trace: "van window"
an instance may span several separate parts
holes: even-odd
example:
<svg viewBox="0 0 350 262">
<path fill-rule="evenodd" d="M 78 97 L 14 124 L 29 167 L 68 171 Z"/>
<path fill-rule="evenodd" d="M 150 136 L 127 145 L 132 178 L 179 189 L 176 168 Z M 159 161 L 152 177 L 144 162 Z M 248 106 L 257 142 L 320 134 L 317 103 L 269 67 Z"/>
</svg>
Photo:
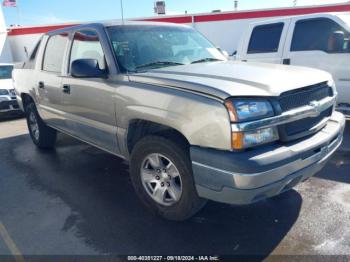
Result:
<svg viewBox="0 0 350 262">
<path fill-rule="evenodd" d="M 328 53 L 349 52 L 349 32 L 334 21 L 330 19 L 324 18 L 317 18 L 315 19 L 301 20 L 296 23 L 291 46 L 291 51 L 307 51 L 316 50 L 323 51 Z"/>
<path fill-rule="evenodd" d="M 56 35 L 51 36 L 48 41 L 46 47 L 44 57 L 43 65 L 42 69 L 45 71 L 59 73 L 61 72 L 64 56 L 66 47 L 68 40 L 68 36 L 67 32 L 62 34 Z"/>
<path fill-rule="evenodd" d="M 270 53 L 277 52 L 279 47 L 280 40 L 282 33 L 284 25 L 284 23 L 274 23 L 276 24 L 272 24 L 256 26 L 253 30 L 249 44 L 248 49 L 248 54 L 261 53 Z"/>
<path fill-rule="evenodd" d="M 106 69 L 105 57 L 102 48 L 101 44 L 99 40 L 97 32 L 90 30 L 83 30 L 75 33 L 71 51 L 70 62 L 70 66 L 73 61 L 80 59 L 94 59 L 98 61 L 101 70 Z"/>
</svg>

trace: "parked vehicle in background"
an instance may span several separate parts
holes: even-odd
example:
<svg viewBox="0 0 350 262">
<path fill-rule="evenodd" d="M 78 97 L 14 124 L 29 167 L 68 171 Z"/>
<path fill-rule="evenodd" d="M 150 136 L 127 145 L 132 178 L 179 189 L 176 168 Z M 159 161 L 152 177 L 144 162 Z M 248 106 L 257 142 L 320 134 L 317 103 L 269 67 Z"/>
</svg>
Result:
<svg viewBox="0 0 350 262">
<path fill-rule="evenodd" d="M 13 65 L 11 64 L 0 64 L 0 116 L 4 116 L 5 115 L 7 116 L 15 114 L 21 114 L 22 112 L 19 107 L 16 99 L 16 95 L 14 87 L 13 88 L 12 75 Z"/>
<path fill-rule="evenodd" d="M 246 31 L 241 40 L 236 55 L 236 59 L 247 61 L 254 61 L 292 65 L 297 65 L 310 67 L 325 70 L 333 75 L 339 95 L 337 99 L 338 109 L 350 114 L 350 13 L 328 13 L 326 14 L 317 14 L 289 17 L 264 21 L 251 24 Z"/>
<path fill-rule="evenodd" d="M 319 70 L 258 63 L 247 63 L 230 61 L 204 37 L 191 27 L 169 24 L 137 22 L 121 24 L 114 23 L 88 24 L 51 32 L 45 35 L 38 46 L 23 67 L 14 70 L 13 77 L 19 103 L 26 114 L 29 131 L 34 144 L 41 148 L 54 147 L 57 131 L 63 132 L 129 161 L 131 179 L 136 192 L 146 206 L 167 219 L 182 220 L 194 215 L 206 203 L 205 199 L 234 204 L 249 204 L 284 192 L 319 171 L 341 143 L 345 122 L 343 114 L 334 111 L 337 92 L 330 74 Z"/>
</svg>

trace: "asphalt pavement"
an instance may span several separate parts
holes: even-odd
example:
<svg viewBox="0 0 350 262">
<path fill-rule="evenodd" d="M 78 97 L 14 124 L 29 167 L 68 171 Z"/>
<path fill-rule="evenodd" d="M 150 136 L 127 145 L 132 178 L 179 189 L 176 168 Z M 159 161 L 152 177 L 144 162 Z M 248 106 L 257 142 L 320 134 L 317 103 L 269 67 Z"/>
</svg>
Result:
<svg viewBox="0 0 350 262">
<path fill-rule="evenodd" d="M 105 254 L 132 255 L 138 254 L 147 255 L 213 254 L 228 255 L 236 254 L 243 255 L 250 254 L 268 257 L 274 255 L 350 255 L 350 126 L 346 130 L 343 145 L 319 174 L 282 195 L 248 206 L 234 206 L 211 202 L 201 211 L 187 222 L 169 222 L 152 215 L 142 206 L 134 193 L 129 177 L 127 163 L 114 156 L 64 135 L 59 135 L 56 150 L 46 151 L 39 150 L 31 143 L 24 119 L 0 120 L 0 255 L 95 255 Z"/>
</svg>

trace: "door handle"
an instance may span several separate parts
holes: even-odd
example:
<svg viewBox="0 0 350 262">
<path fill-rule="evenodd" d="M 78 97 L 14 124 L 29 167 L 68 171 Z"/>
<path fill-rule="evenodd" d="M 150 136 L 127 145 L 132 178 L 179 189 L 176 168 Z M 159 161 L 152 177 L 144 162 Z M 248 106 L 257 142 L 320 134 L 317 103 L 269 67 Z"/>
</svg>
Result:
<svg viewBox="0 0 350 262">
<path fill-rule="evenodd" d="M 40 81 L 38 84 L 38 86 L 40 89 L 44 89 L 45 87 L 45 86 L 44 82 Z"/>
<path fill-rule="evenodd" d="M 283 59 L 282 63 L 285 65 L 290 65 L 291 63 L 291 59 L 290 58 L 287 58 Z"/>
<path fill-rule="evenodd" d="M 63 85 L 63 93 L 70 94 L 70 85 Z"/>
</svg>

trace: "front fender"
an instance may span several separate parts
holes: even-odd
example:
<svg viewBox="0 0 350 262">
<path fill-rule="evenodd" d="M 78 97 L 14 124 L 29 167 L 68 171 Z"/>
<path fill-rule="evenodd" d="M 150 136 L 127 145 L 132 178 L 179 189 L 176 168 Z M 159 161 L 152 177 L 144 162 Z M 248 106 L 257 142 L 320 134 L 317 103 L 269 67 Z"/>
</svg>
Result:
<svg viewBox="0 0 350 262">
<path fill-rule="evenodd" d="M 227 150 L 231 150 L 231 137 L 230 124 L 227 111 L 222 102 L 202 95 L 159 87 L 160 88 L 137 88 L 127 87 L 129 88 L 118 88 L 119 94 L 123 94 L 123 99 L 119 99 L 119 105 L 116 110 L 117 114 L 117 123 L 119 128 L 127 129 L 131 121 L 136 119 L 149 121 L 163 125 L 175 129 L 185 136 L 191 145 Z"/>
</svg>

